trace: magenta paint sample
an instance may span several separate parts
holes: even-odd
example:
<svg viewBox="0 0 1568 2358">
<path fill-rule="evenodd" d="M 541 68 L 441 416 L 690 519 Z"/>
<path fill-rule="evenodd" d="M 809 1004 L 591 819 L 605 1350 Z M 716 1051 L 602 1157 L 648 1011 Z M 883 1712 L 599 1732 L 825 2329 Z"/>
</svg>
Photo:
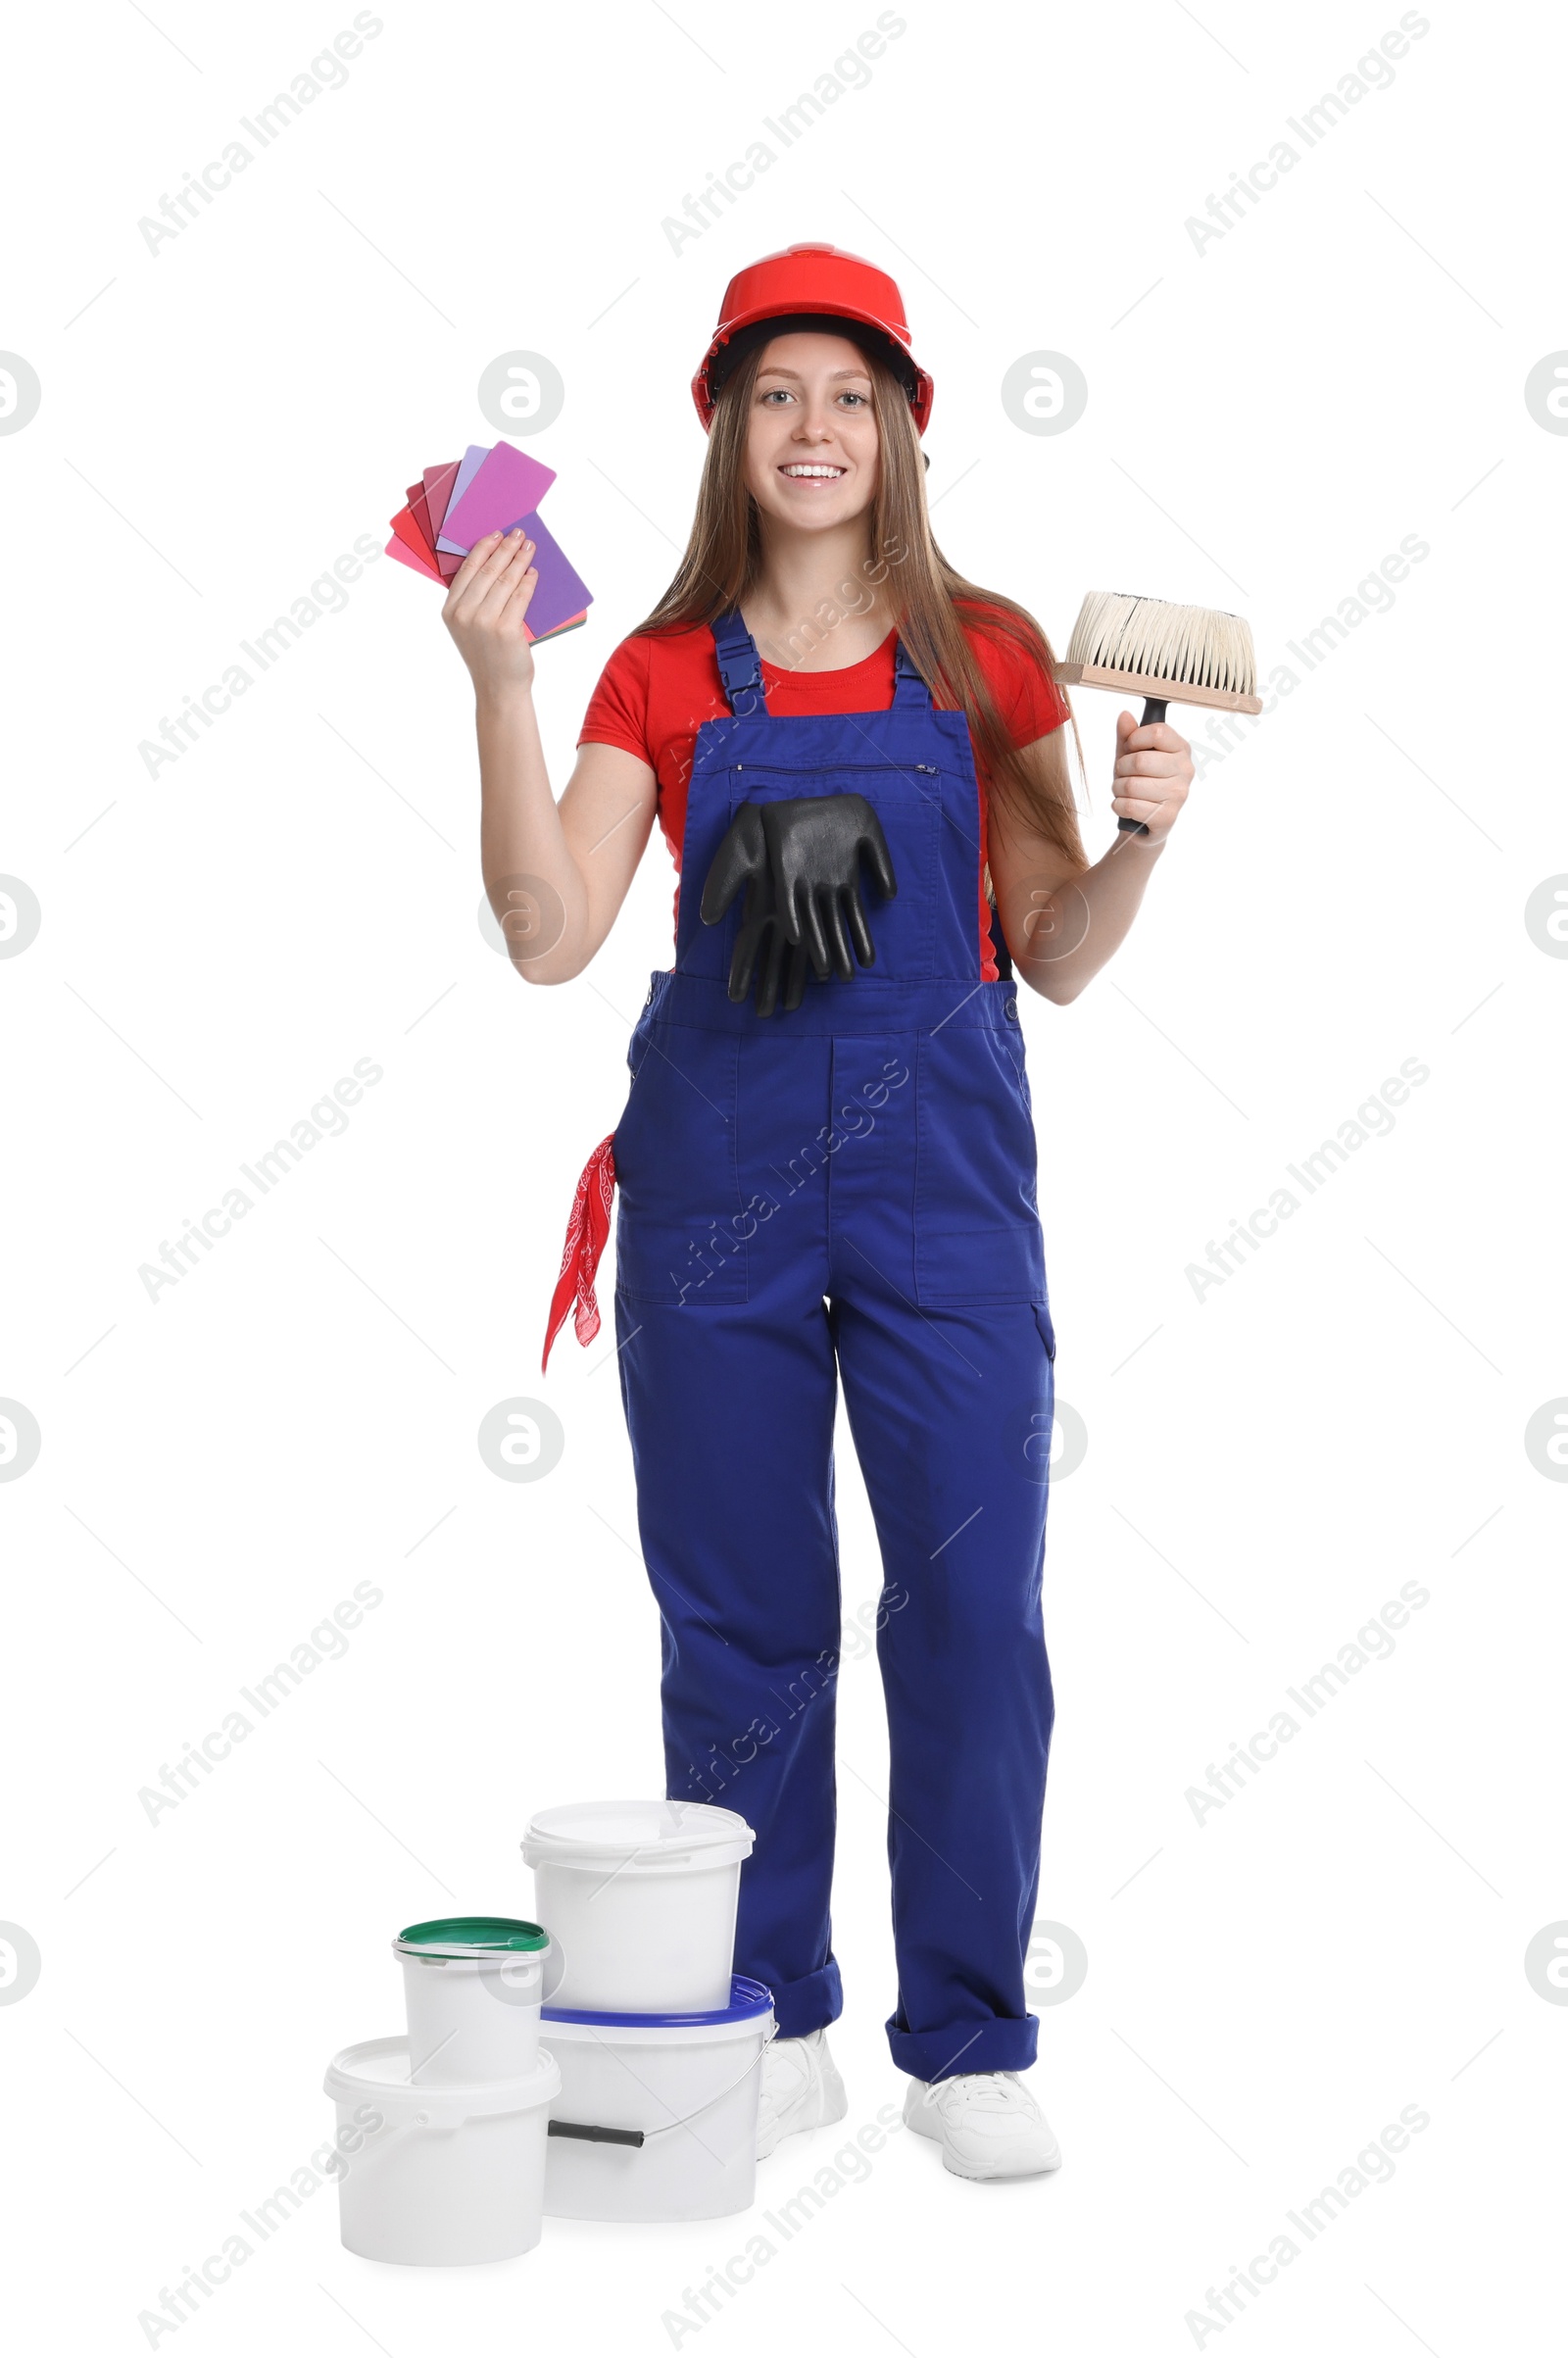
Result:
<svg viewBox="0 0 1568 2358">
<path fill-rule="evenodd" d="M 466 553 L 490 531 L 508 531 L 530 516 L 556 478 L 555 471 L 502 439 L 486 454 L 466 487 L 460 471 L 437 546 Z"/>
<path fill-rule="evenodd" d="M 472 481 L 484 460 L 490 454 L 487 446 L 469 445 L 458 467 L 458 473 L 452 486 L 446 513 L 449 517 Z M 455 544 L 438 535 L 437 547 L 460 555 L 466 554 L 466 550 L 458 550 Z"/>
</svg>

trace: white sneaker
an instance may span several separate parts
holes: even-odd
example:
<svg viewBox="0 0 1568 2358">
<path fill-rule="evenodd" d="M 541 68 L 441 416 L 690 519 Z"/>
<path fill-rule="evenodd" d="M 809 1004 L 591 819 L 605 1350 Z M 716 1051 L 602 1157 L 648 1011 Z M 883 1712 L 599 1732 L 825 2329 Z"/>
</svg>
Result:
<svg viewBox="0 0 1568 2358">
<path fill-rule="evenodd" d="M 995 2180 L 1028 2176 L 1057 2169 L 1061 2158 L 1058 2142 L 1034 2098 L 1014 2072 L 958 2075 L 930 2085 L 912 2080 L 905 2100 L 904 2123 L 918 2134 L 940 2141 L 946 2170 L 970 2180 Z"/>
<path fill-rule="evenodd" d="M 756 2150 L 758 2159 L 765 2158 L 785 2137 L 840 2121 L 848 2110 L 845 2087 L 829 2052 L 823 2030 L 794 2039 L 775 2039 L 763 2055 Z"/>
</svg>

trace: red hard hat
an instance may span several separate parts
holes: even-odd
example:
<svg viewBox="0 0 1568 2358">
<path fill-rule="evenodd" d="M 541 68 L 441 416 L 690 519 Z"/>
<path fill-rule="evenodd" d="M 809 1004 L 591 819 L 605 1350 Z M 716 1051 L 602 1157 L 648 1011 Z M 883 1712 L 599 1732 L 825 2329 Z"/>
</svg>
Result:
<svg viewBox="0 0 1568 2358">
<path fill-rule="evenodd" d="M 878 341 L 889 347 L 888 360 L 906 383 L 918 431 L 925 431 L 934 395 L 933 379 L 913 362 L 902 296 L 892 277 L 861 258 L 820 242 L 800 243 L 763 258 L 737 273 L 726 290 L 712 340 L 691 386 L 704 430 L 710 427 L 715 406 L 714 363 L 738 334 L 755 323 L 788 316 L 825 316 L 858 322 L 875 331 Z"/>
</svg>

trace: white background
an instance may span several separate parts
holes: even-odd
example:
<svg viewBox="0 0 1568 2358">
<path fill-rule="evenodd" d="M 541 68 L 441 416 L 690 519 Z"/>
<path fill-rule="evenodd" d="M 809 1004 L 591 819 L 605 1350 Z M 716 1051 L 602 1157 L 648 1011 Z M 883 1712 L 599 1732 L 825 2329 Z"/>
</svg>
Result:
<svg viewBox="0 0 1568 2358">
<path fill-rule="evenodd" d="M 1084 1988 L 1043 2014 L 1038 2087 L 1066 2153 L 1054 2180 L 975 2187 L 903 2135 L 681 2348 L 1190 2350 L 1193 2312 L 1407 2105 L 1431 2125 L 1208 2348 L 1464 2353 L 1538 2345 L 1558 2315 L 1564 2011 L 1527 1981 L 1526 1943 L 1568 1914 L 1560 1822 L 1563 1489 L 1526 1455 L 1526 1421 L 1567 1392 L 1559 1225 L 1564 963 L 1526 931 L 1526 900 L 1568 865 L 1556 723 L 1565 439 L 1526 410 L 1527 372 L 1568 342 L 1559 246 L 1563 34 L 1544 12 L 1434 6 L 1394 73 L 1309 149 L 1288 127 L 1400 21 L 1395 0 L 1282 12 L 1228 0 L 1018 13 L 914 1 L 881 59 L 706 233 L 673 251 L 661 223 L 854 44 L 876 9 L 392 7 L 347 74 L 156 255 L 136 226 L 350 24 L 351 8 L 98 4 L 15 33 L 3 172 L 12 262 L 0 341 L 39 373 L 39 414 L 1 444 L 9 739 L 0 867 L 38 896 L 38 939 L 0 967 L 10 1141 L 1 1390 L 39 1421 L 38 1462 L 2 1486 L 9 1841 L 0 1912 L 41 1950 L 38 1985 L 0 2014 L 16 2346 L 143 2350 L 141 2313 L 322 2143 L 328 2056 L 400 2022 L 392 1932 L 450 1906 L 528 1912 L 517 1838 L 541 1804 L 661 1788 L 657 1638 L 609 1345 L 537 1356 L 574 1177 L 623 1104 L 625 1035 L 669 946 L 670 868 L 657 842 L 591 975 L 533 994 L 481 938 L 470 697 L 430 585 L 382 561 L 179 760 L 150 777 L 136 748 L 400 502 L 417 468 L 493 436 L 474 388 L 497 354 L 540 351 L 564 376 L 548 519 L 598 594 L 587 627 L 540 654 L 538 703 L 558 783 L 599 669 L 674 569 L 704 448 L 686 389 L 732 270 L 798 237 L 827 237 L 895 270 L 938 396 L 927 442 L 939 538 L 965 573 L 1024 600 L 1059 646 L 1091 586 L 1236 608 L 1299 684 L 1200 781 L 1124 951 L 1076 1006 L 1025 1005 L 1062 1400 L 1085 1421 L 1088 1455 L 1053 1493 L 1046 1611 L 1059 1704 L 1040 1906 L 1087 1944 Z M 379 2269 L 343 2253 L 325 2187 L 172 2336 L 181 2351 L 670 2348 L 684 2289 L 744 2246 L 757 2219 L 625 2231 L 552 2223 L 530 2258 L 455 2277 Z M 837 1925 L 850 2118 L 763 2166 L 759 2199 L 774 2207 L 902 2090 L 880 2028 L 892 2005 L 880 1692 L 869 1660 L 845 1660 Z M 137 1272 L 363 1057 L 385 1076 L 303 1164 L 155 1303 Z M 363 1581 L 382 1593 L 348 1646 L 155 1825 L 137 1795 Z M 1200 1824 L 1186 1795 L 1409 1580 L 1430 1601 L 1251 1784 Z M 1275 1237 L 1200 1302 L 1186 1272 L 1408 1057 L 1431 1077 Z M 515 1395 L 548 1400 L 566 1436 L 548 1480 L 502 1483 L 474 1446 L 483 1413 Z M 1035 350 L 1075 359 L 1090 401 L 1068 433 L 1022 432 L 1001 405 L 1004 371 Z M 1411 534 L 1430 554 L 1314 670 L 1288 652 Z M 1201 253 L 1184 222 L 1286 136 L 1300 161 Z M 1090 848 L 1104 849 L 1115 700 L 1081 692 Z M 847 1442 L 840 1470 L 847 1609 L 875 1595 L 878 1561 Z"/>
</svg>

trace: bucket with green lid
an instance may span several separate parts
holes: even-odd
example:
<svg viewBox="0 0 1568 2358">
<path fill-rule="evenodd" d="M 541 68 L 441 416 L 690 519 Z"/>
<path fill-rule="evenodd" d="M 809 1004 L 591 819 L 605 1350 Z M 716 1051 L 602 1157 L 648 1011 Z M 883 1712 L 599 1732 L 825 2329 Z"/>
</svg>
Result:
<svg viewBox="0 0 1568 2358">
<path fill-rule="evenodd" d="M 560 1980 L 560 1958 L 547 1931 L 530 1921 L 495 1916 L 438 1918 L 407 1927 L 391 1944 L 403 1968 L 407 2010 L 411 2085 L 431 2087 L 514 2078 L 532 2070 L 537 2055 L 540 2007 Z"/>
</svg>

